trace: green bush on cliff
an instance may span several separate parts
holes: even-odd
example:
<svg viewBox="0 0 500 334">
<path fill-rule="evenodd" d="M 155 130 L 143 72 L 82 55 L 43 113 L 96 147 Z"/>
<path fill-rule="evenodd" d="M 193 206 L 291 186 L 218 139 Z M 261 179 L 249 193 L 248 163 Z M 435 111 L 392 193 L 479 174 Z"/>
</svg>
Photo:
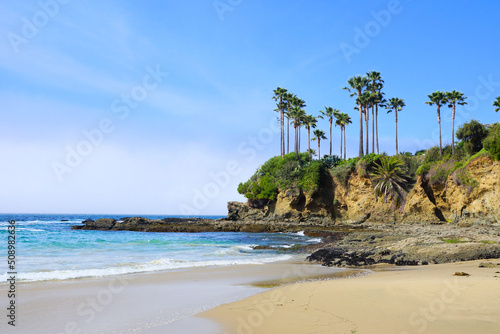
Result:
<svg viewBox="0 0 500 334">
<path fill-rule="evenodd" d="M 249 180 L 244 183 L 240 183 L 238 187 L 238 192 L 246 197 L 250 203 L 258 207 L 263 204 L 264 200 L 270 201 L 275 201 L 280 190 L 296 187 L 300 188 L 307 192 L 314 192 L 320 188 L 323 177 L 326 172 L 325 163 L 317 160 L 311 161 L 310 156 L 306 153 L 300 153 L 298 161 L 295 153 L 285 154 L 284 158 L 277 156 L 270 159 L 263 164 Z"/>
<path fill-rule="evenodd" d="M 488 136 L 488 131 L 484 125 L 475 120 L 471 120 L 469 123 L 465 123 L 459 127 L 456 133 L 456 137 L 463 142 L 464 148 L 470 156 L 480 151 L 483 147 L 482 141 Z"/>
<path fill-rule="evenodd" d="M 487 137 L 483 140 L 483 145 L 485 149 L 489 151 L 490 155 L 493 160 L 500 160 L 500 123 L 495 123 L 489 128 Z"/>
<path fill-rule="evenodd" d="M 319 190 L 321 184 L 322 178 L 325 173 L 325 164 L 321 161 L 312 161 L 306 166 L 301 170 L 301 178 L 299 183 L 299 187 L 305 191 L 311 193 Z"/>
<path fill-rule="evenodd" d="M 326 165 L 326 167 L 330 169 L 335 167 L 339 165 L 343 160 L 343 159 L 336 155 L 331 155 L 333 156 L 326 156 L 320 160 Z"/>
<path fill-rule="evenodd" d="M 348 180 L 350 176 L 354 170 L 355 166 L 355 160 L 351 160 L 339 165 L 336 167 L 330 170 L 331 175 L 335 177 L 339 183 L 347 187 Z"/>
<path fill-rule="evenodd" d="M 278 188 L 269 175 L 265 175 L 256 181 L 249 180 L 244 183 L 240 183 L 237 189 L 239 193 L 244 195 L 247 199 L 252 200 L 275 200 L 278 193 Z"/>
</svg>

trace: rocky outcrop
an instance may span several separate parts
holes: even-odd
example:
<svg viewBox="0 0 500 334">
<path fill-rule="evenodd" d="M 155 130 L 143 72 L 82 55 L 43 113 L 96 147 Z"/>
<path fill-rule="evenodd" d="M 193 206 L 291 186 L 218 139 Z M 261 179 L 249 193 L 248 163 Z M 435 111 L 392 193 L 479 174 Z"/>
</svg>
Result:
<svg viewBox="0 0 500 334">
<path fill-rule="evenodd" d="M 320 191 L 310 194 L 295 188 L 280 192 L 276 201 L 260 209 L 253 209 L 243 203 L 233 202 L 228 203 L 228 219 L 235 221 L 267 222 L 272 225 L 281 222 L 327 226 L 338 224 L 387 223 L 402 223 L 435 224 L 452 223 L 456 225 L 489 224 L 500 224 L 500 162 L 493 162 L 489 157 L 483 156 L 472 160 L 467 166 L 452 173 L 446 180 L 431 182 L 427 176 L 419 176 L 415 185 L 408 194 L 403 208 L 397 208 L 391 203 L 387 203 L 375 195 L 374 188 L 369 178 L 358 172 L 352 173 L 346 184 L 342 184 L 334 177 L 330 177 Z"/>
<path fill-rule="evenodd" d="M 399 265 L 423 265 L 431 263 L 443 263 L 493 258 L 500 258 L 500 230 L 497 226 L 479 225 L 465 228 L 452 225 L 418 225 L 414 224 L 382 225 L 377 224 L 368 229 L 350 232 L 341 240 L 337 240 L 312 253 L 307 259 L 328 266 L 367 266 L 380 263 Z"/>
</svg>

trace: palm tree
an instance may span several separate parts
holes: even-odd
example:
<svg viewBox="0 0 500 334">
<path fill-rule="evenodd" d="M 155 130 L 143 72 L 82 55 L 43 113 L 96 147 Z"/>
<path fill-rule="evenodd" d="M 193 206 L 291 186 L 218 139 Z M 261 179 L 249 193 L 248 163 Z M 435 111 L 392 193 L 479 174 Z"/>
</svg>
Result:
<svg viewBox="0 0 500 334">
<path fill-rule="evenodd" d="M 357 76 L 350 78 L 347 82 L 350 87 L 343 87 L 351 93 L 350 97 L 356 96 L 358 97 L 356 101 L 358 105 L 360 126 L 359 137 L 359 151 L 358 156 L 361 157 L 364 155 L 363 150 L 363 116 L 362 111 L 363 113 L 361 102 L 358 98 L 361 96 L 363 91 L 366 87 L 369 81 L 368 77 L 362 76 Z M 351 92 L 352 88 L 353 92 Z"/>
<path fill-rule="evenodd" d="M 300 120 L 305 114 L 305 111 L 298 106 L 293 106 L 290 112 L 290 118 L 292 118 L 293 126 L 294 124 L 295 138 L 295 145 L 294 150 L 297 155 L 298 155 L 299 151 L 299 142 L 298 131 Z"/>
<path fill-rule="evenodd" d="M 297 96 L 291 93 L 287 93 L 284 98 L 285 108 L 285 113 L 284 113 L 287 119 L 287 136 L 286 151 L 287 155 L 289 152 L 289 142 L 290 122 L 290 111 L 293 105 L 293 101 L 297 98 Z"/>
<path fill-rule="evenodd" d="M 295 135 L 295 143 L 296 149 L 295 147 L 296 152 L 300 152 L 300 127 L 302 124 L 302 118 L 305 114 L 305 110 L 302 110 L 302 114 L 298 115 L 296 113 L 294 117 L 290 116 L 294 125 Z M 301 109 L 305 107 L 306 107 L 305 101 L 299 98 L 295 95 L 294 94 L 291 98 L 291 102 L 292 108 L 297 107 Z"/>
<path fill-rule="evenodd" d="M 399 98 L 391 98 L 386 106 L 387 110 L 388 109 L 387 113 L 394 111 L 395 117 L 395 126 L 396 130 L 395 135 L 395 140 L 396 156 L 399 152 L 398 147 L 398 133 L 397 129 L 398 115 L 398 111 L 402 110 L 402 109 L 405 105 L 404 100 Z"/>
<path fill-rule="evenodd" d="M 428 96 L 428 97 L 430 101 L 425 102 L 425 104 L 431 105 L 431 106 L 435 104 L 437 107 L 437 112 L 439 128 L 439 151 L 441 156 L 442 154 L 442 146 L 441 125 L 441 121 L 440 110 L 441 106 L 447 103 L 448 101 L 445 93 L 441 91 L 436 91 L 429 95 Z"/>
<path fill-rule="evenodd" d="M 323 116 L 320 115 L 319 118 L 323 118 L 324 115 L 324 117 L 327 119 L 328 119 L 330 126 L 330 157 L 332 154 L 332 133 L 333 117 L 336 117 L 336 114 L 340 112 L 339 111 L 338 109 L 334 109 L 331 107 L 326 107 L 325 105 L 325 109 L 324 111 L 322 110 L 319 112 L 323 115 Z"/>
<path fill-rule="evenodd" d="M 375 95 L 370 92 L 370 91 L 366 90 L 360 97 L 359 99 L 363 109 L 363 111 L 365 122 L 366 144 L 366 154 L 369 154 L 369 109 L 372 104 L 373 104 L 373 100 Z"/>
<path fill-rule="evenodd" d="M 310 137 L 310 131 L 311 127 L 314 128 L 316 128 L 317 120 L 317 118 L 311 115 L 305 115 L 303 118 L 304 125 L 305 125 L 307 130 L 308 136 L 308 152 L 312 151 L 311 150 L 310 145 L 311 140 Z"/>
<path fill-rule="evenodd" d="M 339 112 L 335 115 L 336 119 L 335 126 L 339 126 L 341 131 L 340 132 L 340 158 L 342 158 L 342 147 L 343 142 L 342 135 L 343 135 L 342 128 L 342 113 Z"/>
<path fill-rule="evenodd" d="M 375 132 L 377 154 L 379 154 L 378 133 L 378 106 L 381 102 L 383 98 L 383 94 L 381 91 L 384 81 L 381 76 L 381 72 L 372 71 L 367 73 L 367 78 L 371 81 L 370 88 L 372 93 L 377 94 L 374 98 L 372 109 L 372 152 L 374 152 L 375 139 L 373 139 L 373 135 Z M 374 114 L 373 105 L 375 108 L 375 116 Z"/>
<path fill-rule="evenodd" d="M 318 130 L 314 130 L 313 135 L 314 133 L 315 137 L 311 139 L 314 140 L 312 141 L 317 140 L 318 144 L 318 159 L 321 159 L 320 148 L 320 140 L 328 139 L 325 136 L 325 132 L 321 130 L 317 129 Z"/>
<path fill-rule="evenodd" d="M 389 156 L 382 156 L 379 164 L 375 162 L 375 166 L 372 173 L 370 173 L 372 183 L 375 184 L 375 190 L 377 195 L 383 195 L 384 201 L 385 203 L 389 199 L 393 199 L 397 207 L 404 203 L 406 196 L 406 188 L 408 181 L 406 177 L 407 173 L 407 168 L 404 162 L 399 157 L 395 156 L 387 157 Z"/>
<path fill-rule="evenodd" d="M 495 109 L 495 113 L 496 112 L 500 111 L 500 95 L 499 98 L 498 96 L 494 102 L 493 101 L 493 106 L 498 108 Z"/>
<path fill-rule="evenodd" d="M 345 129 L 346 125 L 350 124 L 352 123 L 351 119 L 349 115 L 345 113 L 342 113 L 342 125 L 341 127 L 343 131 L 344 135 L 343 141 L 344 143 L 344 160 L 346 160 L 346 133 Z"/>
<path fill-rule="evenodd" d="M 469 104 L 464 100 L 468 98 L 463 96 L 464 94 L 458 91 L 454 90 L 446 93 L 446 97 L 448 101 L 448 107 L 452 107 L 452 154 L 454 155 L 455 151 L 454 150 L 454 136 L 455 138 L 454 130 L 455 112 L 456 104 L 460 105 L 464 105 Z"/>
<path fill-rule="evenodd" d="M 278 88 L 273 91 L 275 95 L 271 98 L 275 100 L 275 101 L 279 101 L 277 104 L 278 108 L 277 109 L 280 113 L 280 125 L 281 129 L 280 142 L 280 147 L 282 159 L 284 156 L 285 149 L 284 142 L 284 110 L 285 106 L 283 102 L 286 97 L 287 93 L 287 89 L 282 88 L 280 87 L 276 87 Z"/>
<path fill-rule="evenodd" d="M 346 159 L 346 151 L 345 130 L 345 126 L 348 124 L 352 123 L 351 119 L 348 114 L 344 113 L 338 113 L 336 116 L 337 120 L 336 121 L 335 126 L 340 126 L 341 134 L 340 139 L 341 137 L 340 144 L 340 158 L 342 158 L 342 153 L 344 150 L 344 159 Z M 342 149 L 342 144 L 343 142 L 344 149 Z"/>
</svg>

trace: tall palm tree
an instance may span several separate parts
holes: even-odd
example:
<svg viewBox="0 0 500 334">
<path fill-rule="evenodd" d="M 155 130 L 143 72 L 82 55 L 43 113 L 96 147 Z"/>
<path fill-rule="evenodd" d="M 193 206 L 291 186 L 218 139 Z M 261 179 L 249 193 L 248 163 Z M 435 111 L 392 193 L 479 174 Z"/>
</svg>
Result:
<svg viewBox="0 0 500 334">
<path fill-rule="evenodd" d="M 317 122 L 317 118 L 311 115 L 306 115 L 303 117 L 303 121 L 305 126 L 307 130 L 308 136 L 308 152 L 311 152 L 310 143 L 311 142 L 310 135 L 310 129 L 312 128 L 316 128 Z"/>
<path fill-rule="evenodd" d="M 349 115 L 345 113 L 342 113 L 341 116 L 342 121 L 341 128 L 343 132 L 344 138 L 343 137 L 344 149 L 344 160 L 346 160 L 346 133 L 345 129 L 346 125 L 350 124 L 352 123 L 351 119 Z"/>
<path fill-rule="evenodd" d="M 328 138 L 325 137 L 325 132 L 321 130 L 317 129 L 318 130 L 314 130 L 313 135 L 314 133 L 315 137 L 311 139 L 313 140 L 317 140 L 318 144 L 318 159 L 321 159 L 320 148 L 320 142 L 323 138 L 323 140 Z"/>
<path fill-rule="evenodd" d="M 339 126 L 341 131 L 340 132 L 340 158 L 342 158 L 343 154 L 342 156 L 343 139 L 342 134 L 343 136 L 342 125 L 342 117 L 343 113 L 340 113 L 340 111 L 334 116 L 336 117 L 335 126 Z"/>
<path fill-rule="evenodd" d="M 279 87 L 278 87 L 273 91 L 275 95 L 271 98 L 278 102 L 277 104 L 278 108 L 277 108 L 280 113 L 280 125 L 281 129 L 280 142 L 280 147 L 282 159 L 284 156 L 284 108 L 285 106 L 283 102 L 285 97 L 287 93 L 287 89 Z"/>
<path fill-rule="evenodd" d="M 398 111 L 402 110 L 402 109 L 405 105 L 404 100 L 399 98 L 390 98 L 386 106 L 387 110 L 388 109 L 387 113 L 394 111 L 395 117 L 395 130 L 396 128 L 395 136 L 395 140 L 396 156 L 399 152 L 398 147 L 398 132 L 397 128 L 398 116 Z"/>
<path fill-rule="evenodd" d="M 295 143 L 296 149 L 295 147 L 296 152 L 300 152 L 300 127 L 302 124 L 302 118 L 304 114 L 305 116 L 305 112 L 306 111 L 302 110 L 303 112 L 301 115 L 296 118 L 294 117 L 290 117 L 292 120 L 293 125 L 294 123 L 295 139 Z M 301 109 L 306 107 L 306 102 L 295 95 L 294 94 L 291 98 L 291 105 L 293 110 L 293 107 L 298 107 Z"/>
<path fill-rule="evenodd" d="M 454 90 L 450 92 L 445 93 L 448 101 L 448 107 L 452 107 L 452 154 L 454 155 L 455 152 L 454 147 L 454 136 L 455 138 L 454 128 L 455 114 L 456 104 L 460 105 L 464 105 L 469 104 L 464 100 L 468 98 L 463 96 L 465 95 L 464 94 L 458 91 Z"/>
<path fill-rule="evenodd" d="M 359 115 L 359 124 L 360 128 L 359 135 L 359 151 L 358 156 L 361 157 L 364 155 L 363 150 L 363 111 L 361 103 L 359 99 L 367 85 L 369 81 L 368 77 L 362 76 L 356 76 L 351 78 L 347 82 L 350 87 L 346 87 L 342 88 L 349 91 L 351 97 L 356 96 L 358 97 L 356 101 L 358 105 Z"/>
<path fill-rule="evenodd" d="M 381 91 L 384 81 L 381 76 L 381 72 L 371 71 L 367 73 L 367 78 L 371 81 L 370 88 L 371 92 L 376 94 L 376 97 L 374 97 L 374 103 L 372 107 L 372 152 L 374 152 L 375 139 L 373 139 L 373 135 L 375 132 L 376 142 L 376 146 L 377 154 L 379 154 L 378 133 L 378 108 L 379 104 L 383 98 L 383 94 Z M 375 115 L 374 113 L 373 106 L 375 107 Z"/>
<path fill-rule="evenodd" d="M 287 136 L 286 145 L 286 152 L 288 155 L 289 151 L 289 146 L 290 118 L 290 111 L 293 105 L 293 101 L 297 98 L 296 95 L 295 95 L 291 93 L 287 93 L 284 98 L 285 108 L 285 113 L 284 113 L 287 119 L 287 133 L 286 138 Z"/>
<path fill-rule="evenodd" d="M 365 121 L 366 145 L 366 154 L 369 154 L 369 108 L 372 106 L 375 95 L 368 90 L 366 90 L 358 99 L 360 100 L 363 110 L 364 117 Z"/>
<path fill-rule="evenodd" d="M 323 114 L 317 117 L 321 118 L 325 118 L 328 119 L 330 126 L 330 157 L 332 154 L 332 131 L 333 119 L 339 111 L 338 109 L 334 109 L 331 107 L 326 107 L 325 105 L 325 110 L 320 110 L 320 113 Z"/>
<path fill-rule="evenodd" d="M 495 109 L 495 113 L 496 112 L 500 111 L 500 95 L 499 98 L 498 96 L 494 102 L 493 101 L 493 106 L 498 108 Z"/>
<path fill-rule="evenodd" d="M 439 128 L 439 150 L 441 156 L 442 154 L 442 146 L 441 125 L 441 121 L 440 110 L 441 106 L 442 106 L 448 102 L 447 98 L 445 93 L 441 91 L 436 91 L 429 95 L 428 94 L 429 101 L 425 102 L 425 104 L 431 105 L 431 106 L 435 104 L 437 107 L 437 112 Z"/>
<path fill-rule="evenodd" d="M 301 118 L 305 115 L 305 111 L 298 106 L 293 106 L 290 112 L 290 118 L 292 118 L 293 126 L 294 124 L 295 138 L 295 145 L 294 150 L 297 155 L 298 155 L 299 151 L 299 144 L 298 129 L 300 121 Z"/>
</svg>

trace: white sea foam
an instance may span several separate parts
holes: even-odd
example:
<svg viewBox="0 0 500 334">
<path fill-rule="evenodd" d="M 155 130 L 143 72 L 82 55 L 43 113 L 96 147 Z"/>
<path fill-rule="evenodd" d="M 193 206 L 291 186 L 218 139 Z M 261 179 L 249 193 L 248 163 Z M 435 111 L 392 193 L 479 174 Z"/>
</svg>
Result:
<svg viewBox="0 0 500 334">
<path fill-rule="evenodd" d="M 314 238 L 309 240 L 308 241 L 308 242 L 313 243 L 319 243 L 323 240 L 320 238 Z"/>
<path fill-rule="evenodd" d="M 294 257 L 290 255 L 282 255 L 273 257 L 248 259 L 222 260 L 198 261 L 179 261 L 168 258 L 164 258 L 151 261 L 142 264 L 121 266 L 115 266 L 110 268 L 75 270 L 61 270 L 27 273 L 19 272 L 16 278 L 23 281 L 36 281 L 57 280 L 74 279 L 88 277 L 101 277 L 115 275 L 159 271 L 181 269 L 186 269 L 200 267 L 210 267 L 240 265 L 248 265 L 253 264 L 258 265 L 280 261 L 285 261 Z M 9 277 L 6 273 L 0 276 L 0 282 L 5 282 Z"/>
<path fill-rule="evenodd" d="M 16 231 L 22 231 L 37 232 L 43 232 L 44 230 L 32 228 L 22 227 L 16 227 Z M 8 230 L 8 227 L 0 227 L 0 230 Z"/>
</svg>

